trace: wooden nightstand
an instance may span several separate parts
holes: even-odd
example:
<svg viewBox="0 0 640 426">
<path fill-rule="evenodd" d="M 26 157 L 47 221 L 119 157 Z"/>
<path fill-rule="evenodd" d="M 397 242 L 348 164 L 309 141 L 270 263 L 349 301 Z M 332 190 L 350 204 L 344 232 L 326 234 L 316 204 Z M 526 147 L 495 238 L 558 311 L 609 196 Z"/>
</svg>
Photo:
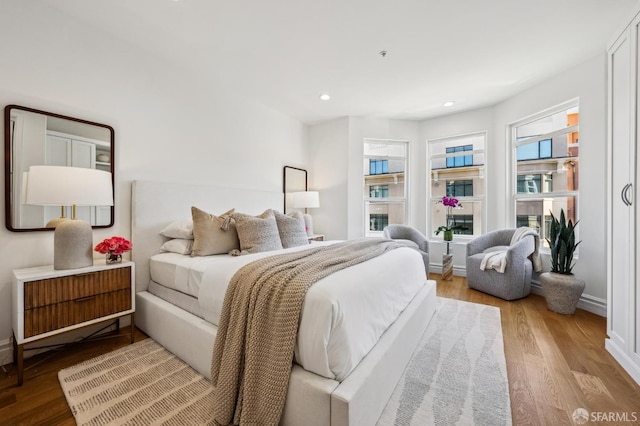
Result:
<svg viewBox="0 0 640 426">
<path fill-rule="evenodd" d="M 135 263 L 128 261 L 107 265 L 103 259 L 89 267 L 65 270 L 54 270 L 52 265 L 18 270 L 13 270 L 12 301 L 12 312 L 14 340 L 14 361 L 17 365 L 18 373 L 18 385 L 22 384 L 24 371 L 23 354 L 25 344 L 108 320 L 130 315 L 131 325 L 131 344 L 134 337 L 135 287 Z"/>
<path fill-rule="evenodd" d="M 322 234 L 314 234 L 309 236 L 308 235 L 308 240 L 311 241 L 324 241 L 324 235 Z"/>
</svg>

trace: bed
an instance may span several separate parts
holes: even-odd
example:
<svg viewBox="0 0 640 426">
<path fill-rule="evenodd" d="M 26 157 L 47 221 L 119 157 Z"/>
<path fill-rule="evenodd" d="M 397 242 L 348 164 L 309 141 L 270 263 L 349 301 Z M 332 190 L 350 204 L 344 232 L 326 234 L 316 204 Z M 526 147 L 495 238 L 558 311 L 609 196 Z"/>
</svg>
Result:
<svg viewBox="0 0 640 426">
<path fill-rule="evenodd" d="M 365 282 L 399 280 L 406 282 L 405 301 L 399 316 L 391 318 L 390 325 L 378 324 L 378 332 L 369 337 L 369 342 L 347 345 L 362 327 L 350 320 L 343 334 L 320 336 L 304 331 L 305 327 L 313 327 L 325 307 L 314 302 L 314 292 L 321 293 L 330 285 L 320 281 L 308 291 L 300 322 L 300 336 L 314 336 L 309 346 L 298 342 L 281 424 L 288 425 L 364 425 L 375 424 L 406 366 L 419 340 L 435 311 L 435 283 L 426 279 L 420 255 L 407 248 L 398 248 L 377 258 L 336 273 L 357 286 Z M 254 189 L 142 181 L 134 181 L 132 188 L 132 259 L 136 264 L 136 325 L 160 344 L 177 355 L 205 377 L 210 377 L 211 358 L 216 334 L 216 309 L 221 303 L 219 293 L 203 291 L 203 287 L 217 287 L 220 278 L 201 279 L 219 270 L 221 276 L 232 274 L 232 269 L 203 265 L 220 259 L 192 259 L 175 253 L 160 254 L 160 248 L 166 239 L 158 233 L 169 223 L 189 216 L 191 206 L 218 213 L 233 207 L 238 211 L 257 214 L 268 208 L 279 209 L 284 194 Z M 372 261 L 384 263 L 379 271 L 373 269 Z M 251 261 L 251 255 L 237 258 L 239 263 Z M 414 264 L 421 265 L 421 276 L 417 276 Z M 341 346 L 350 347 L 346 352 L 337 351 Z M 387 310 L 374 306 L 368 309 Z M 337 322 L 333 316 L 328 322 Z M 182 272 L 176 273 L 177 264 Z"/>
</svg>

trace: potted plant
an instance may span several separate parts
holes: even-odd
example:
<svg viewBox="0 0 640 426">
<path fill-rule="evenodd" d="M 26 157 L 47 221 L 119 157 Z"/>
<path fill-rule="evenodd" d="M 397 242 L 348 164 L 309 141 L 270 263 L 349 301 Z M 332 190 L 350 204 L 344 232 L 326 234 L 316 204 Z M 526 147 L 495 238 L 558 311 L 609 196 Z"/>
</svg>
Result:
<svg viewBox="0 0 640 426">
<path fill-rule="evenodd" d="M 437 201 L 447 207 L 446 220 L 447 223 L 446 226 L 440 226 L 435 230 L 435 235 L 437 235 L 441 232 L 443 232 L 443 241 L 453 241 L 453 231 L 462 230 L 467 230 L 468 228 L 464 226 L 460 225 L 453 225 L 452 222 L 453 221 L 452 210 L 454 208 L 462 208 L 462 205 L 457 198 L 444 196 L 441 201 Z"/>
<path fill-rule="evenodd" d="M 579 279 L 571 272 L 574 266 L 573 259 L 574 253 L 580 242 L 575 240 L 575 228 L 579 222 L 573 223 L 570 219 L 566 220 L 564 212 L 561 208 L 560 219 L 556 218 L 551 212 L 550 234 L 547 239 L 551 252 L 551 271 L 540 274 L 540 282 L 549 310 L 563 314 L 573 314 L 580 297 L 585 287 L 585 282 Z"/>
</svg>

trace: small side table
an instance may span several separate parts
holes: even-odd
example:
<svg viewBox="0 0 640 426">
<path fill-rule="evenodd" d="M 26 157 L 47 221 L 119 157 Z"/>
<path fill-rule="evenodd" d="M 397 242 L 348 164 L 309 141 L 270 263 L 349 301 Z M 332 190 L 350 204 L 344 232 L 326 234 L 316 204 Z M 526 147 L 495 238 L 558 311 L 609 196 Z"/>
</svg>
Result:
<svg viewBox="0 0 640 426">
<path fill-rule="evenodd" d="M 55 270 L 53 265 L 23 269 L 13 270 L 12 295 L 12 313 L 14 341 L 14 361 L 17 366 L 18 386 L 22 385 L 24 373 L 23 356 L 26 344 L 109 320 L 115 320 L 121 317 L 130 316 L 130 343 L 134 343 L 135 283 L 135 264 L 129 261 L 113 264 L 106 264 L 104 259 L 95 261 L 94 266 L 65 270 Z"/>
<path fill-rule="evenodd" d="M 453 280 L 453 254 L 450 253 L 450 243 L 454 243 L 451 241 L 445 241 L 447 249 L 445 254 L 443 254 L 442 263 L 442 280 Z"/>
</svg>

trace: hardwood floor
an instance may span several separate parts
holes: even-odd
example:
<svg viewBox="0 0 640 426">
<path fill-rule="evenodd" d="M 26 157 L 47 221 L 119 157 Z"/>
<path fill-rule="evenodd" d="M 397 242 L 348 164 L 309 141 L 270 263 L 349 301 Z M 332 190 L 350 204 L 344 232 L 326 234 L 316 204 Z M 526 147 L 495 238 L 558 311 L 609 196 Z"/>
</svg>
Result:
<svg viewBox="0 0 640 426">
<path fill-rule="evenodd" d="M 532 294 L 524 299 L 508 302 L 468 288 L 464 278 L 454 277 L 454 281 L 441 281 L 439 275 L 431 273 L 430 278 L 437 280 L 437 296 L 491 305 L 500 308 L 510 390 L 512 417 L 514 425 L 573 425 L 573 411 L 581 407 L 601 419 L 611 419 L 617 416 L 619 420 L 636 420 L 626 424 L 640 424 L 640 388 L 616 362 L 604 347 L 606 332 L 606 319 L 578 308 L 573 316 L 561 315 L 548 310 L 543 296 Z M 620 422 L 602 421 L 587 424 L 625 424 Z"/>
<path fill-rule="evenodd" d="M 518 425 L 573 425 L 572 414 L 578 408 L 584 408 L 590 413 L 600 412 L 609 420 L 618 415 L 618 421 L 589 422 L 588 424 L 640 424 L 640 389 L 604 349 L 606 319 L 579 309 L 574 316 L 559 315 L 548 310 L 543 297 L 533 294 L 523 300 L 508 302 L 467 288 L 464 278 L 454 277 L 453 281 L 442 281 L 438 274 L 431 274 L 430 278 L 436 280 L 438 296 L 500 307 L 510 389 L 513 424 Z M 23 387 L 17 387 L 15 367 L 10 364 L 4 366 L 9 375 L 0 370 L 0 425 L 71 425 L 75 424 L 59 385 L 57 375 L 59 370 L 128 344 L 129 336 L 124 334 L 118 337 L 77 344 L 60 352 L 51 352 L 35 356 L 26 361 L 25 381 Z M 144 333 L 137 331 L 135 341 L 145 339 Z M 638 421 L 623 423 L 623 419 L 633 420 L 634 413 Z"/>
</svg>

